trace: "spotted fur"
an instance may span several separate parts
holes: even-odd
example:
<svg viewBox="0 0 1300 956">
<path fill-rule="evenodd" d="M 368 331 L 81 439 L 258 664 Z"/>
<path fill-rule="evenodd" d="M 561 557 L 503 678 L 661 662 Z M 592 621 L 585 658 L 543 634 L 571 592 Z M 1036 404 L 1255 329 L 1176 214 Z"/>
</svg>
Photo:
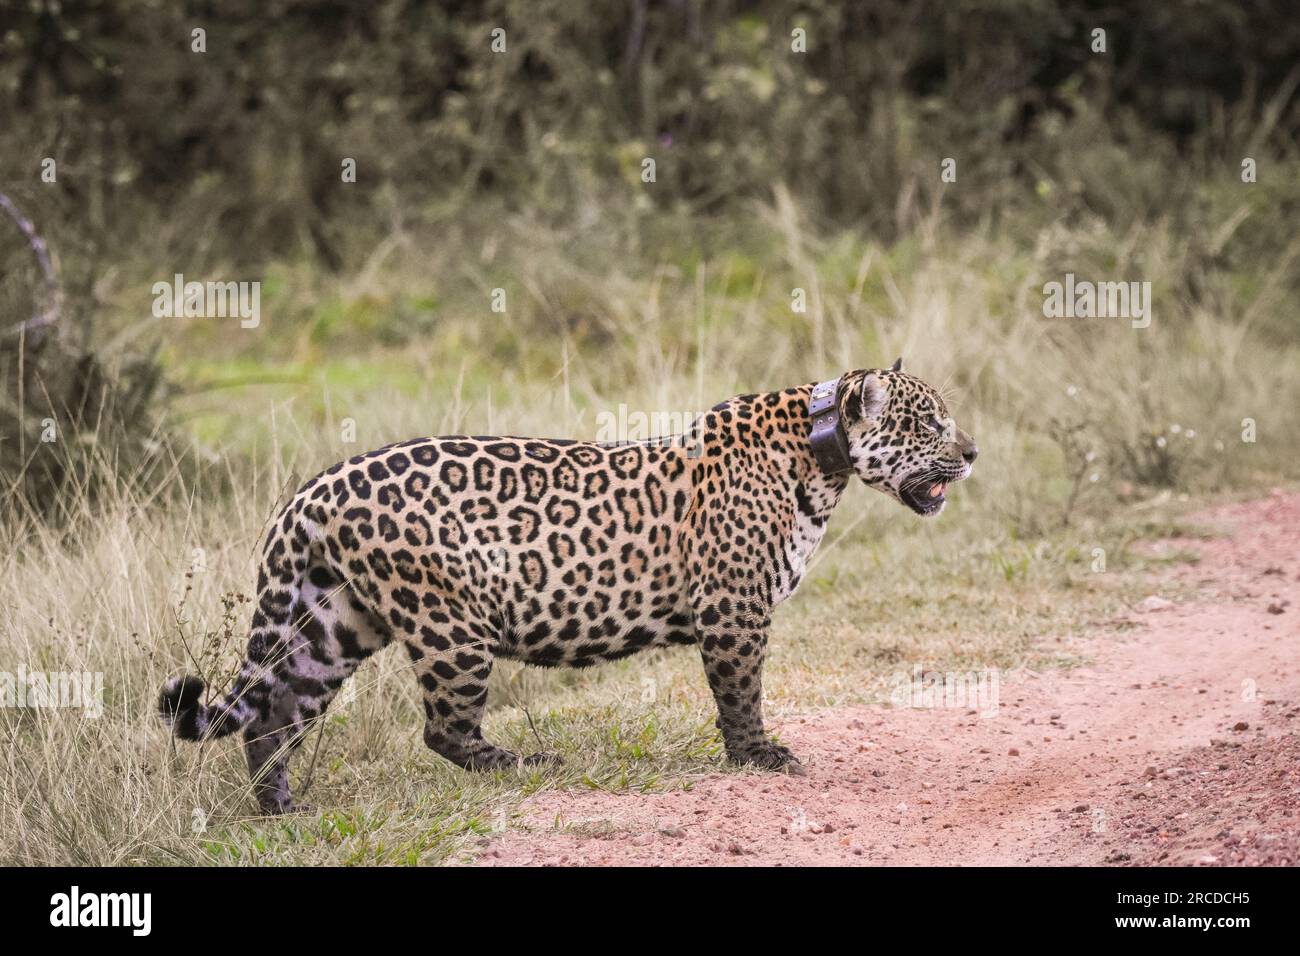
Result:
<svg viewBox="0 0 1300 956">
<path fill-rule="evenodd" d="M 481 723 L 493 661 L 501 657 L 546 666 L 585 667 L 654 647 L 697 645 L 716 701 L 726 751 L 734 761 L 798 772 L 798 761 L 763 730 L 761 673 L 772 610 L 795 592 L 850 477 L 821 472 L 809 448 L 808 385 L 726 400 L 704 416 L 694 441 L 612 445 L 562 440 L 460 436 L 409 440 L 340 462 L 306 483 L 285 507 L 264 542 L 246 662 L 227 694 L 215 703 L 203 705 L 204 684 L 196 677 L 174 678 L 163 689 L 159 710 L 179 738 L 196 741 L 243 731 L 250 772 L 265 812 L 292 809 L 287 770 L 289 754 L 361 662 L 396 639 L 404 645 L 423 693 L 426 745 L 461 768 L 490 769 L 545 759 L 543 755 L 518 757 L 483 738 Z M 977 452 L 969 436 L 953 427 L 938 393 L 896 366 L 848 373 L 840 379 L 840 408 L 857 477 L 922 514 L 938 514 L 946 482 L 964 479 Z"/>
</svg>

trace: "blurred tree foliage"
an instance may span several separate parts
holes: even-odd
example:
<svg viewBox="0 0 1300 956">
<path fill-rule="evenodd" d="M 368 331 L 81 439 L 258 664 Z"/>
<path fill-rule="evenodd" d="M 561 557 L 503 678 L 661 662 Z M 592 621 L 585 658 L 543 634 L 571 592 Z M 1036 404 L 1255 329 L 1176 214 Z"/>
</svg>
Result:
<svg viewBox="0 0 1300 956">
<path fill-rule="evenodd" d="M 888 239 L 938 199 L 940 159 L 956 156 L 964 188 L 944 200 L 959 219 L 986 217 L 1053 183 L 1095 212 L 1120 217 L 1156 214 L 1176 202 L 1189 180 L 1168 168 L 1171 162 L 1224 166 L 1228 175 L 1252 148 L 1293 157 L 1300 120 L 1295 94 L 1300 60 L 1300 21 L 1290 0 L 1171 0 L 1159 3 L 1106 3 L 1087 0 L 889 0 L 791 3 L 684 0 L 451 0 L 439 4 L 410 0 L 224 0 L 220 3 L 159 0 L 0 0 L 0 187 L 35 182 L 43 157 L 57 157 L 68 224 L 118 250 L 135 236 L 164 234 L 180 261 L 213 254 L 248 263 L 302 251 L 337 269 L 375 236 L 418 215 L 439 219 L 473 214 L 470 204 L 487 194 L 531 217 L 579 225 L 623 209 L 716 214 L 784 182 L 806 210 L 830 225 L 855 225 Z M 1115 155 L 1079 172 L 1078 154 L 1111 144 Z M 636 189 L 646 156 L 657 162 L 657 189 Z M 356 159 L 358 184 L 341 185 L 341 162 Z M 192 52 L 192 30 L 205 29 L 206 53 Z M 792 52 L 794 30 L 806 30 L 806 54 Z M 1106 30 L 1106 53 L 1091 50 L 1096 28 Z M 505 30 L 506 52 L 490 50 L 496 28 Z M 1131 177 L 1117 176 L 1115 165 L 1143 165 Z"/>
</svg>

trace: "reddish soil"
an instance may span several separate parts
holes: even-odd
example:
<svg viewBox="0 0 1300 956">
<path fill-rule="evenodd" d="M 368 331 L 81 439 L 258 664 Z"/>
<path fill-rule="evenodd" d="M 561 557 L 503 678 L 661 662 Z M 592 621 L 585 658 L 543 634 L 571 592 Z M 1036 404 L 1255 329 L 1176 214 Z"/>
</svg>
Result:
<svg viewBox="0 0 1300 956">
<path fill-rule="evenodd" d="M 1300 854 L 1300 495 L 1275 493 L 1267 499 L 1219 508 L 1198 516 L 1229 531 L 1227 538 L 1157 542 L 1152 549 L 1197 551 L 1201 560 L 1153 578 L 1152 596 L 1104 631 L 1070 646 L 1091 663 L 1070 669 L 1002 674 L 998 716 L 984 717 L 970 709 L 863 707 L 829 710 L 778 722 L 773 729 L 802 757 L 808 775 L 712 774 L 694 779 L 691 789 L 652 794 L 573 791 L 541 793 L 524 804 L 524 822 L 486 845 L 477 862 L 496 865 L 1118 864 L 1297 865 Z M 1172 583 L 1195 585 L 1195 599 L 1172 605 L 1159 596 Z"/>
</svg>

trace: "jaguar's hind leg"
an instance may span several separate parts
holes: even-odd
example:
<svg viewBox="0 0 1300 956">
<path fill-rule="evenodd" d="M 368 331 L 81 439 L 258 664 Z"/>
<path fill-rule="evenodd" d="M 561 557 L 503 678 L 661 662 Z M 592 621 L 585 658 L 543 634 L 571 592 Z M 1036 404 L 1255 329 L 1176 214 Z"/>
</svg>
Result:
<svg viewBox="0 0 1300 956">
<path fill-rule="evenodd" d="M 245 750 L 258 802 L 265 813 L 284 813 L 294 809 L 289 787 L 288 764 L 291 754 L 300 744 L 312 721 L 322 715 L 344 681 L 355 671 L 361 662 L 388 643 L 391 633 L 356 598 L 342 578 L 324 566 L 312 566 L 308 571 L 280 645 L 280 651 L 267 679 L 269 685 L 256 715 L 244 730 Z"/>
<path fill-rule="evenodd" d="M 553 760 L 550 754 L 535 754 L 523 757 L 489 742 L 483 736 L 481 724 L 488 695 L 488 683 L 494 660 L 496 637 L 491 626 L 461 619 L 459 623 L 423 624 L 407 643 L 422 690 L 426 723 L 423 740 L 433 751 L 460 767 L 475 770 L 488 770 Z"/>
</svg>

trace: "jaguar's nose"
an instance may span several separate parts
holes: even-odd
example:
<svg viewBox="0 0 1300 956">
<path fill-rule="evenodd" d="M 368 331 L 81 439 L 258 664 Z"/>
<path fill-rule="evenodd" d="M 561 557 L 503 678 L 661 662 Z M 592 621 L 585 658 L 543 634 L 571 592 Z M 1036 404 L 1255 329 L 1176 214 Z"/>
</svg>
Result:
<svg viewBox="0 0 1300 956">
<path fill-rule="evenodd" d="M 962 451 L 962 458 L 969 464 L 974 462 L 978 456 L 978 448 L 973 444 Z"/>
</svg>

